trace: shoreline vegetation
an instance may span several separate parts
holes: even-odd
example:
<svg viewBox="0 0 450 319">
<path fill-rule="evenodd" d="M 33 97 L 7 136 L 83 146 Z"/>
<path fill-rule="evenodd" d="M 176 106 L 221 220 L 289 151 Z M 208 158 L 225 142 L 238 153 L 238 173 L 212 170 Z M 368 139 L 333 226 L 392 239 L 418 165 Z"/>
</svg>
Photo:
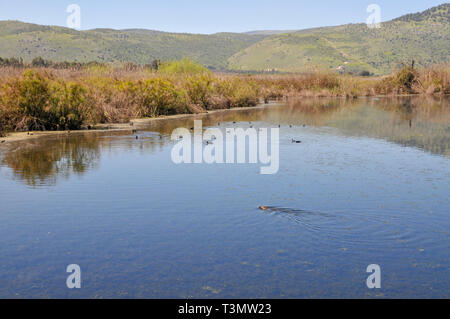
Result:
<svg viewBox="0 0 450 319">
<path fill-rule="evenodd" d="M 82 65 L 70 63 L 54 64 L 44 60 L 35 59 L 32 64 L 10 64 L 11 60 L 0 59 L 0 137 L 12 132 L 47 131 L 88 130 L 116 123 L 131 128 L 133 119 L 154 118 L 177 115 L 204 113 L 215 110 L 222 110 L 254 106 L 274 100 L 282 100 L 305 97 L 335 97 L 352 98 L 377 96 L 450 94 L 450 65 L 446 64 L 420 69 L 414 68 L 414 62 L 391 75 L 382 77 L 367 77 L 342 74 L 317 72 L 305 74 L 285 74 L 281 75 L 257 74 L 246 75 L 213 73 L 193 61 L 186 59 L 162 63 L 158 61 L 146 66 L 140 66 L 130 63 L 126 63 L 119 67 L 95 63 Z"/>
</svg>

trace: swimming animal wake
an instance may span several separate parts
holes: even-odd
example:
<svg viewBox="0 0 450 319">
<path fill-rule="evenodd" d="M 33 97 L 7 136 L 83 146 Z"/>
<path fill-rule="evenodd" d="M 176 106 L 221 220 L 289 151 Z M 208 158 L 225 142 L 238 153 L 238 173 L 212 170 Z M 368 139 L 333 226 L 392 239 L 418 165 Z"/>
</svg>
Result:
<svg viewBox="0 0 450 319">
<path fill-rule="evenodd" d="M 326 219 L 335 217 L 335 215 L 319 212 L 296 209 L 281 207 L 267 206 L 263 205 L 258 208 L 265 214 L 278 217 L 287 219 L 299 225 L 301 225 L 311 231 L 317 234 L 323 234 L 322 228 L 324 223 L 328 223 Z"/>
<path fill-rule="evenodd" d="M 271 213 L 279 214 L 294 215 L 298 217 L 305 216 L 305 215 L 318 216 L 328 217 L 332 217 L 334 216 L 329 214 L 318 212 L 305 210 L 288 208 L 282 207 L 267 206 L 261 205 L 263 206 L 259 206 L 259 209 L 266 212 Z"/>
</svg>

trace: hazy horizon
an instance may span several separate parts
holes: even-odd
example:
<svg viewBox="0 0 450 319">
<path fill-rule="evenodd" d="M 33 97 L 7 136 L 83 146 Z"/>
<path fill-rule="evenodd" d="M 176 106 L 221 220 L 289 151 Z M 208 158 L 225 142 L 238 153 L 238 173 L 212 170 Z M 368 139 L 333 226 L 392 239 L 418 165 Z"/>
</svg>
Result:
<svg viewBox="0 0 450 319">
<path fill-rule="evenodd" d="M 386 0 L 378 1 L 342 1 L 338 3 L 334 1 L 323 1 L 319 3 L 309 3 L 305 1 L 281 0 L 274 4 L 267 0 L 257 1 L 251 0 L 244 3 L 234 0 L 225 3 L 211 3 L 201 0 L 189 4 L 179 0 L 175 0 L 170 3 L 149 3 L 138 0 L 131 0 L 127 2 L 111 1 L 107 5 L 85 0 L 64 2 L 52 0 L 42 1 L 38 3 L 24 0 L 19 0 L 12 3 L 1 0 L 0 5 L 0 20 L 15 20 L 27 23 L 66 27 L 66 20 L 69 15 L 66 11 L 68 5 L 74 3 L 79 5 L 81 9 L 81 31 L 96 29 L 113 29 L 117 30 L 138 29 L 153 30 L 162 32 L 208 34 L 226 32 L 241 33 L 270 30 L 281 31 L 300 30 L 312 28 L 364 22 L 369 14 L 366 9 L 369 4 L 376 3 L 381 7 L 381 21 L 387 21 L 406 14 L 419 12 L 446 3 L 441 0 L 411 1 L 400 0 L 393 3 Z"/>
</svg>

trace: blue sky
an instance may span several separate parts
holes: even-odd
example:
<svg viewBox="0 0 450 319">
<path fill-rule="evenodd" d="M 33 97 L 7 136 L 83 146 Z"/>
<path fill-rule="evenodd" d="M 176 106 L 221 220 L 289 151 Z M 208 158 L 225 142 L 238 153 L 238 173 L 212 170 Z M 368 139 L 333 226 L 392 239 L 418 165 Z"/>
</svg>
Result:
<svg viewBox="0 0 450 319">
<path fill-rule="evenodd" d="M 444 3 L 445 0 L 323 0 L 202 0 L 129 0 L 125 1 L 111 0 L 107 1 L 89 0 L 32 0 L 0 0 L 0 20 L 17 20 L 41 24 L 65 26 L 67 17 L 66 9 L 69 4 L 76 3 L 81 7 L 81 29 L 89 29 L 101 27 L 118 29 L 133 28 L 142 28 L 174 32 L 205 33 L 212 33 L 225 31 L 238 32 L 267 29 L 275 29 L 279 30 L 296 29 L 361 22 L 365 22 L 368 15 L 365 10 L 369 4 L 375 3 L 381 6 L 382 20 L 386 21 L 404 14 L 417 12 Z"/>
</svg>

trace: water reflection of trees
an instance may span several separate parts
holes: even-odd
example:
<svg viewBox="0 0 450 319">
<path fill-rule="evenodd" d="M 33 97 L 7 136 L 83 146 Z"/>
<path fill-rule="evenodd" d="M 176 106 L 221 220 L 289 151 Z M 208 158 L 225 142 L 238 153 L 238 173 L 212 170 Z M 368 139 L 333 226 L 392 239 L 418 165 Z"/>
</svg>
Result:
<svg viewBox="0 0 450 319">
<path fill-rule="evenodd" d="M 266 108 L 257 108 L 238 111 L 212 113 L 205 116 L 199 116 L 203 121 L 203 126 L 216 126 L 220 123 L 241 122 L 254 122 L 259 121 L 272 126 L 285 126 L 289 125 L 304 126 L 325 126 L 337 128 L 345 134 L 356 136 L 366 136 L 385 139 L 401 145 L 416 147 L 433 153 L 450 156 L 450 97 L 394 97 L 390 98 L 329 99 L 309 99 L 293 100 L 282 106 L 273 106 Z M 155 123 L 152 129 L 169 135 L 174 127 L 184 127 L 189 128 L 193 126 L 193 118 L 181 118 L 171 121 L 160 121 Z"/>
<path fill-rule="evenodd" d="M 0 159 L 1 164 L 8 166 L 13 171 L 14 177 L 24 181 L 30 186 L 49 185 L 56 184 L 58 178 L 69 178 L 72 174 L 81 175 L 90 170 L 98 167 L 102 153 L 114 150 L 114 144 L 120 143 L 121 150 L 146 149 L 161 148 L 164 143 L 164 141 L 150 135 L 147 139 L 144 135 L 141 140 L 136 141 L 130 136 L 130 132 L 125 131 L 122 132 L 74 134 L 70 137 L 64 136 L 54 136 L 18 142 L 8 149 L 5 149 Z M 117 139 L 121 137 L 125 138 L 123 140 Z"/>
<path fill-rule="evenodd" d="M 385 139 L 402 145 L 416 147 L 437 154 L 450 156 L 450 105 L 448 97 L 436 98 L 425 98 L 409 97 L 403 98 L 356 99 L 307 99 L 291 101 L 286 105 L 213 113 L 199 116 L 204 127 L 221 125 L 223 128 L 233 122 L 263 122 L 259 125 L 278 126 L 295 125 L 322 126 L 335 127 L 345 134 L 356 136 L 361 135 Z M 173 129 L 179 127 L 192 128 L 194 117 L 187 117 L 174 119 L 154 121 L 138 132 L 138 140 L 128 131 L 101 133 L 74 134 L 70 136 L 55 136 L 25 141 L 14 144 L 11 149 L 2 151 L 1 164 L 10 167 L 15 177 L 24 181 L 30 186 L 56 184 L 57 178 L 66 178 L 74 174 L 82 174 L 99 166 L 102 153 L 117 151 L 140 150 L 146 152 L 162 149 L 168 142 Z"/>
<path fill-rule="evenodd" d="M 28 184 L 33 186 L 43 184 L 55 183 L 57 177 L 68 177 L 71 173 L 82 174 L 91 168 L 95 167 L 100 156 L 99 145 L 96 136 L 84 135 L 76 138 L 60 137 L 45 138 L 45 141 L 39 139 L 26 141 L 17 143 L 14 149 L 10 149 L 5 152 L 1 158 L 2 164 L 9 166 L 12 170 L 15 177 L 25 181 Z"/>
<path fill-rule="evenodd" d="M 304 120 L 309 124 L 334 127 L 338 128 L 345 133 L 358 136 L 362 135 L 385 139 L 406 146 L 416 147 L 433 153 L 450 156 L 450 99 L 446 97 L 397 97 L 391 98 L 340 100 L 326 100 L 298 101 L 290 104 L 292 109 L 290 116 L 298 118 L 303 116 Z"/>
</svg>

